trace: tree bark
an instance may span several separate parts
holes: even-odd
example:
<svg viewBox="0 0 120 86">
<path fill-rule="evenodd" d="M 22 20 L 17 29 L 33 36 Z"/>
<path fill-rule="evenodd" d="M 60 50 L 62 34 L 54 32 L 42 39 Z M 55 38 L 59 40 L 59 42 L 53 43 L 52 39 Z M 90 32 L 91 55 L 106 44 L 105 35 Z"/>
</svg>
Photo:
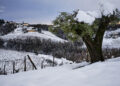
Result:
<svg viewBox="0 0 120 86">
<path fill-rule="evenodd" d="M 101 44 L 98 44 L 90 39 L 89 37 L 83 37 L 83 40 L 85 43 L 89 53 L 90 54 L 91 62 L 92 63 L 100 61 L 104 61 L 104 57 L 103 57 Z"/>
<path fill-rule="evenodd" d="M 96 33 L 96 35 L 94 39 L 93 39 L 88 35 L 87 35 L 83 37 L 83 41 L 85 42 L 87 48 L 91 58 L 91 63 L 93 63 L 99 61 L 104 61 L 104 57 L 102 51 L 102 44 L 105 31 L 106 30 L 108 25 L 109 25 L 110 20 L 109 20 L 108 16 L 103 16 L 101 20 L 100 21 L 99 25 L 98 30 Z"/>
</svg>

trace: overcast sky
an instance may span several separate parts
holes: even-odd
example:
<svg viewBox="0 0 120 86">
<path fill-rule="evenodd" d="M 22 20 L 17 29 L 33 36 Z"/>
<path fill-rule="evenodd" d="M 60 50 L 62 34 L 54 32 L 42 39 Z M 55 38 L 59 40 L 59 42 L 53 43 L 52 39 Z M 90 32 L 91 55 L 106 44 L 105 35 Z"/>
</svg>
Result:
<svg viewBox="0 0 120 86">
<path fill-rule="evenodd" d="M 70 12 L 74 10 L 79 9 L 85 11 L 91 11 L 98 10 L 99 6 L 97 5 L 102 1 L 100 0 L 0 0 L 0 18 L 7 20 L 19 22 L 23 22 L 24 20 L 24 22 L 33 23 L 41 23 L 50 24 L 52 20 L 54 20 L 57 15 L 61 12 L 66 11 L 66 12 Z M 120 0 L 102 0 L 107 7 L 109 9 L 116 8 L 120 9 Z"/>
</svg>

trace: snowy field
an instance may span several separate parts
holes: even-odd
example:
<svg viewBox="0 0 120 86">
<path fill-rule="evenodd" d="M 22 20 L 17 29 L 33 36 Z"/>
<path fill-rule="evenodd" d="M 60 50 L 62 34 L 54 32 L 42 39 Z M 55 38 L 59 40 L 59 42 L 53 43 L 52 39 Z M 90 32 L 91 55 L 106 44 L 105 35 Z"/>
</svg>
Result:
<svg viewBox="0 0 120 86">
<path fill-rule="evenodd" d="M 71 69 L 73 68 L 72 64 L 60 66 L 52 68 L 47 68 L 42 70 L 38 70 L 25 72 L 5 76 L 5 75 L 0 76 L 0 86 L 120 86 L 120 57 L 118 58 L 116 58 L 108 60 L 104 62 L 99 62 L 89 65 L 86 66 L 78 69 Z"/>
<path fill-rule="evenodd" d="M 24 70 L 24 60 L 25 56 L 27 60 L 26 59 L 27 69 L 28 70 L 32 70 L 32 65 L 29 60 L 27 56 L 28 54 L 36 66 L 37 68 L 41 68 L 41 66 L 47 67 L 51 67 L 53 65 L 52 61 L 53 63 L 53 56 L 49 55 L 39 54 L 37 55 L 33 53 L 27 52 L 22 52 L 10 50 L 0 49 L 0 69 L 4 69 L 4 65 L 6 66 L 6 70 L 7 74 L 11 74 L 13 70 L 13 62 L 15 62 L 15 69 L 16 69 L 18 70 L 19 68 L 19 72 L 25 71 Z M 54 58 L 55 65 L 58 66 L 60 65 L 74 63 L 63 58 L 62 59 Z"/>
</svg>

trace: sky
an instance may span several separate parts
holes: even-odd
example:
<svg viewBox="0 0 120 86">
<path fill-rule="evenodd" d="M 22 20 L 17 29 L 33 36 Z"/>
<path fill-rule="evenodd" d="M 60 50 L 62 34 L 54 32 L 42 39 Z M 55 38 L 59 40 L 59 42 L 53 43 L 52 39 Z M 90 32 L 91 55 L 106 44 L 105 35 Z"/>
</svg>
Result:
<svg viewBox="0 0 120 86">
<path fill-rule="evenodd" d="M 116 8 L 120 9 L 120 4 L 119 6 L 120 0 L 0 0 L 0 19 L 4 19 L 10 21 L 20 22 L 35 23 L 33 24 L 37 23 L 46 24 L 51 24 L 51 23 L 59 14 L 59 13 L 64 11 L 65 12 L 73 12 L 71 11 L 76 10 L 78 9 L 84 11 L 92 11 L 99 10 L 99 3 L 104 3 L 106 8 L 106 9 L 110 10 L 114 8 Z"/>
</svg>

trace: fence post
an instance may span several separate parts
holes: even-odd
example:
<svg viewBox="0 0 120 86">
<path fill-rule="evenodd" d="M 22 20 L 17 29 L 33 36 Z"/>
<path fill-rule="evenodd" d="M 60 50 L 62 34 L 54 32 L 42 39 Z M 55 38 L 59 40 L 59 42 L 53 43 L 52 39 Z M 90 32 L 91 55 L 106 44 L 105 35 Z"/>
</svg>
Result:
<svg viewBox="0 0 120 86">
<path fill-rule="evenodd" d="M 6 65 L 4 65 L 4 75 L 6 75 L 7 74 L 5 68 L 6 70 Z"/>
<path fill-rule="evenodd" d="M 41 69 L 45 68 L 44 67 L 44 64 L 43 66 L 44 61 L 42 61 L 41 64 Z"/>
<path fill-rule="evenodd" d="M 43 58 L 42 57 L 43 60 L 41 62 L 41 69 L 43 69 L 45 67 L 44 64 L 45 59 Z"/>
<path fill-rule="evenodd" d="M 30 60 L 30 61 L 32 65 L 35 69 L 36 71 L 37 69 L 37 68 L 32 60 L 29 55 L 27 55 L 29 60 Z"/>
<path fill-rule="evenodd" d="M 53 55 L 53 66 L 54 68 L 54 63 L 55 59 Z"/>
<path fill-rule="evenodd" d="M 13 60 L 13 75 L 15 72 L 15 62 Z"/>
<path fill-rule="evenodd" d="M 24 57 L 24 70 L 25 72 L 27 68 L 26 65 L 26 57 Z"/>
</svg>

